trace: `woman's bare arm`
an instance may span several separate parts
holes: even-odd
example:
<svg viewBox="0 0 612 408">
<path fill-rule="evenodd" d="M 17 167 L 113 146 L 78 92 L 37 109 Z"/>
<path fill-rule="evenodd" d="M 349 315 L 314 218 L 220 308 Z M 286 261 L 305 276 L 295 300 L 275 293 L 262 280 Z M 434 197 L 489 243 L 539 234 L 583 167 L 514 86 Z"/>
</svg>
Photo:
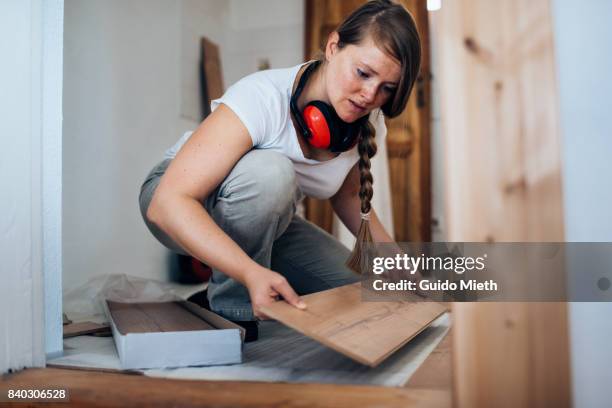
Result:
<svg viewBox="0 0 612 408">
<path fill-rule="evenodd" d="M 259 306 L 272 302 L 276 295 L 282 295 L 285 300 L 297 307 L 304 305 L 283 276 L 261 266 L 252 260 L 214 221 L 201 204 L 225 178 L 240 158 L 252 148 L 252 142 L 248 131 L 236 114 L 222 103 L 199 127 L 177 154 L 162 177 L 147 211 L 147 218 L 161 229 L 188 253 L 212 267 L 222 271 L 248 288 L 255 315 L 265 317 L 259 311 Z"/>
</svg>

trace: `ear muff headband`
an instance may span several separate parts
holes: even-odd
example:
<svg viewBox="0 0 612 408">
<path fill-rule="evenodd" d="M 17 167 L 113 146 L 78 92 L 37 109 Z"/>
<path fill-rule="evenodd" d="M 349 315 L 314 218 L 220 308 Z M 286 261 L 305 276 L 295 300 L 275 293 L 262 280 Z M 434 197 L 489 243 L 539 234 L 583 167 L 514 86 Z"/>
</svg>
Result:
<svg viewBox="0 0 612 408">
<path fill-rule="evenodd" d="M 304 121 L 303 117 L 297 106 L 297 101 L 302 92 L 305 85 L 309 76 L 320 63 L 320 61 L 316 61 L 308 65 L 308 66 L 303 73 L 299 81 L 296 89 L 290 100 L 290 108 L 295 119 L 301 132 L 305 139 L 309 140 L 311 136 L 310 132 L 307 126 Z"/>
</svg>

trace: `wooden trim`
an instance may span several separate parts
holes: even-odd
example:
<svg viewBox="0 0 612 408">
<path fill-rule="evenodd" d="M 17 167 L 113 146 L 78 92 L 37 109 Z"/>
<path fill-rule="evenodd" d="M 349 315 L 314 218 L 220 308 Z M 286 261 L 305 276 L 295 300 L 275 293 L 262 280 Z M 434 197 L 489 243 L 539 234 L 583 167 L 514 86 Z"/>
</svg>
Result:
<svg viewBox="0 0 612 408">
<path fill-rule="evenodd" d="M 416 89 L 416 108 L 419 116 L 420 152 L 418 167 L 420 171 L 419 197 L 420 205 L 420 240 L 424 242 L 430 242 L 432 238 L 432 227 L 431 223 L 432 217 L 431 141 L 431 68 L 430 45 L 428 14 L 426 0 L 417 0 L 412 10 L 417 10 L 415 17 L 422 45 L 422 61 Z"/>
<path fill-rule="evenodd" d="M 413 151 L 413 144 L 411 140 L 410 140 L 398 141 L 391 140 L 387 141 L 387 145 L 388 155 L 391 160 L 393 158 L 404 159 L 408 158 Z"/>
<path fill-rule="evenodd" d="M 387 138 L 393 206 L 395 235 L 396 241 L 417 242 L 431 241 L 431 126 L 431 86 L 428 16 L 425 0 L 401 0 L 401 2 L 413 15 L 421 38 L 422 58 L 420 72 L 406 109 L 402 114 L 395 118 L 387 120 L 388 134 Z M 410 144 L 410 150 L 407 155 L 401 144 Z"/>
<path fill-rule="evenodd" d="M 197 407 L 207 406 L 224 407 L 327 407 L 331 406 L 352 408 L 357 407 L 450 407 L 450 394 L 446 391 L 437 389 L 319 384 L 293 384 L 222 381 L 173 380 L 115 373 L 51 368 L 45 369 L 30 369 L 3 377 L 0 383 L 0 391 L 5 397 L 7 389 L 67 389 L 70 397 L 70 406 L 81 407 L 98 406 L 113 407 L 170 406 Z M 27 406 L 65 406 L 65 403 L 31 403 Z M 16 408 L 24 403 L 15 403 Z"/>
</svg>

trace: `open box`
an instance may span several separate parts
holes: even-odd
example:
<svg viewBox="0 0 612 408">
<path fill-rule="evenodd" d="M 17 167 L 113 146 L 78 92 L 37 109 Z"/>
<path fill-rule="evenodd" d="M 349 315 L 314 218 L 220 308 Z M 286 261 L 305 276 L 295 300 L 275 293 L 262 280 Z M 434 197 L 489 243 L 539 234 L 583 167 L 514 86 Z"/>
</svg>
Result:
<svg viewBox="0 0 612 408">
<path fill-rule="evenodd" d="M 104 308 L 110 324 L 122 369 L 137 369 L 178 367 L 229 364 L 237 364 L 242 362 L 242 345 L 244 340 L 245 332 L 243 328 L 228 320 L 191 302 L 185 301 L 171 302 L 177 304 L 213 328 L 202 330 L 184 330 L 149 332 L 128 332 L 118 329 L 121 325 L 114 319 L 108 302 L 104 302 Z M 113 303 L 123 305 L 138 305 L 135 303 Z"/>
</svg>

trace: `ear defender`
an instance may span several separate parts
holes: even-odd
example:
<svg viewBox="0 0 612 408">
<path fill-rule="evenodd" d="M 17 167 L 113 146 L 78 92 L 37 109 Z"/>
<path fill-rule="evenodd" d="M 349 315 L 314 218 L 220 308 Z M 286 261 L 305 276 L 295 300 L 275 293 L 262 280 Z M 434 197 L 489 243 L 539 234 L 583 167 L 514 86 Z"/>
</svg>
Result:
<svg viewBox="0 0 612 408">
<path fill-rule="evenodd" d="M 333 117 L 335 113 L 328 105 L 320 101 L 312 101 L 304 109 L 302 115 L 310 134 L 309 143 L 316 148 L 329 149 L 331 145 L 331 135 L 337 133 L 338 129 L 331 129 L 336 123 Z"/>
<path fill-rule="evenodd" d="M 309 77 L 320 63 L 320 61 L 315 61 L 309 65 L 303 73 L 296 89 L 291 98 L 290 107 L 292 113 L 302 134 L 309 144 L 316 148 L 326 149 L 337 153 L 347 151 L 354 147 L 357 142 L 360 131 L 360 125 L 367 119 L 367 115 L 353 123 L 348 123 L 341 120 L 335 111 L 332 106 L 322 101 L 310 101 L 300 113 L 297 107 L 297 101 Z"/>
</svg>

